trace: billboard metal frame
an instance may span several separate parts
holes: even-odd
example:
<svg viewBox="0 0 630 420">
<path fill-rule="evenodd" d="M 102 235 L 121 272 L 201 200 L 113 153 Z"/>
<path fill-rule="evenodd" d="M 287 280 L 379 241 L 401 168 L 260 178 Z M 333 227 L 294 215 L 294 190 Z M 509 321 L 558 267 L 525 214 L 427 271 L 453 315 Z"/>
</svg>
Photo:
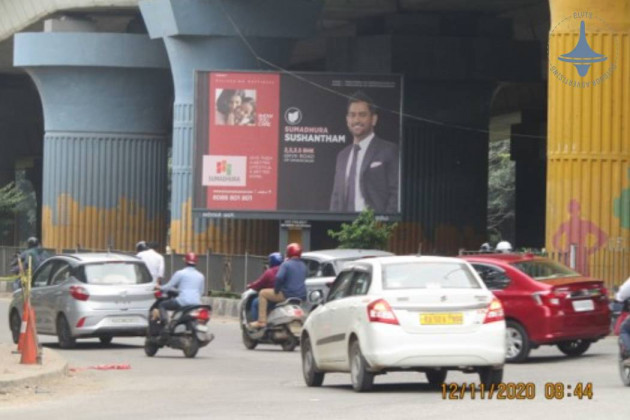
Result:
<svg viewBox="0 0 630 420">
<path fill-rule="evenodd" d="M 345 221 L 353 221 L 359 213 L 337 212 L 318 210 L 314 211 L 284 210 L 265 211 L 261 210 L 215 210 L 196 206 L 198 195 L 204 187 L 197 181 L 201 178 L 202 169 L 200 163 L 203 155 L 207 153 L 207 140 L 209 136 L 209 127 L 210 123 L 207 119 L 210 105 L 207 93 L 209 89 L 209 73 L 239 73 L 272 74 L 287 75 L 287 73 L 273 71 L 217 70 L 195 70 L 194 79 L 194 119 L 193 135 L 194 143 L 192 147 L 193 158 L 192 177 L 193 181 L 192 190 L 192 212 L 195 217 L 209 219 L 233 219 L 237 220 L 250 219 L 272 220 Z M 399 148 L 398 159 L 399 166 L 398 183 L 398 204 L 399 212 L 395 214 L 385 214 L 375 213 L 377 221 L 390 222 L 402 220 L 402 192 L 404 140 L 403 135 L 403 105 L 404 79 L 403 74 L 389 73 L 385 76 L 398 77 L 400 81 L 400 93 L 398 135 L 399 140 L 397 144 Z M 381 77 L 385 74 L 322 72 L 296 72 L 295 75 L 324 75 L 334 77 Z"/>
</svg>

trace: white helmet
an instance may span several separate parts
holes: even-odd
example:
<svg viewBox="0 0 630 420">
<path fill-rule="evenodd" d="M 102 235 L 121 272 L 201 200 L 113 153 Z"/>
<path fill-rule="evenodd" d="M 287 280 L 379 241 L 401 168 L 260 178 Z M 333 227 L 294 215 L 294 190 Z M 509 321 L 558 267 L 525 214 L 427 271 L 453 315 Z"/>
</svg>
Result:
<svg viewBox="0 0 630 420">
<path fill-rule="evenodd" d="M 500 241 L 497 245 L 495 250 L 500 252 L 507 253 L 508 253 L 512 251 L 512 247 L 510 243 L 507 241 Z"/>
</svg>

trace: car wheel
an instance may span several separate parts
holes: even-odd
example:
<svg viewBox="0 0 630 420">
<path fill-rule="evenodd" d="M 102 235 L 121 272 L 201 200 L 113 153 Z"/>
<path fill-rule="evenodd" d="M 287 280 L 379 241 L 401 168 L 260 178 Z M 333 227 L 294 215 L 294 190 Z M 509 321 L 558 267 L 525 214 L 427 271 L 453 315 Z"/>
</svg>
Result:
<svg viewBox="0 0 630 420">
<path fill-rule="evenodd" d="M 517 363 L 526 360 L 531 349 L 531 344 L 528 336 L 524 328 L 518 323 L 514 321 L 506 321 L 506 361 Z"/>
<path fill-rule="evenodd" d="M 14 344 L 18 344 L 21 328 L 21 320 L 20 316 L 17 311 L 18 310 L 14 310 L 11 312 L 10 321 L 10 328 L 12 335 L 12 337 Z"/>
<path fill-rule="evenodd" d="M 196 355 L 199 349 L 199 345 L 198 340 L 195 334 L 194 333 L 187 339 L 188 343 L 184 346 L 183 350 L 184 354 L 187 358 L 194 358 Z"/>
<path fill-rule="evenodd" d="M 350 370 L 352 382 L 352 385 L 355 391 L 359 392 L 363 392 L 371 390 L 373 386 L 374 374 L 367 370 L 369 366 L 361 352 L 358 340 L 352 342 L 350 349 Z"/>
<path fill-rule="evenodd" d="M 114 337 L 110 336 L 100 336 L 99 339 L 101 344 L 106 345 L 112 344 L 111 343 Z"/>
<path fill-rule="evenodd" d="M 324 377 L 324 373 L 317 370 L 312 349 L 309 338 L 305 337 L 302 344 L 301 348 L 302 358 L 302 369 L 305 382 L 308 387 L 318 387 L 322 385 Z"/>
<path fill-rule="evenodd" d="M 293 337 L 289 337 L 286 341 L 282 342 L 281 346 L 283 351 L 291 352 L 295 350 L 299 343 L 297 339 Z"/>
<path fill-rule="evenodd" d="M 447 376 L 447 369 L 433 369 L 425 372 L 428 381 L 431 386 L 435 387 L 439 386 L 444 383 Z"/>
<path fill-rule="evenodd" d="M 70 327 L 66 318 L 62 313 L 57 318 L 56 324 L 57 336 L 60 348 L 65 349 L 70 349 L 75 347 L 76 343 L 76 339 L 72 335 Z"/>
<path fill-rule="evenodd" d="M 481 385 L 482 383 L 487 391 L 491 386 L 496 386 L 502 382 L 503 376 L 503 367 L 495 368 L 491 366 L 481 367 L 478 371 Z"/>
<path fill-rule="evenodd" d="M 242 340 L 244 345 L 247 349 L 251 350 L 255 349 L 258 343 L 258 341 L 251 338 L 247 332 L 243 329 L 242 334 Z"/>
<path fill-rule="evenodd" d="M 149 357 L 153 357 L 157 352 L 159 348 L 157 344 L 153 342 L 148 336 L 145 340 L 144 348 L 145 354 Z"/>
<path fill-rule="evenodd" d="M 557 346 L 561 352 L 568 356 L 573 357 L 579 356 L 586 352 L 590 346 L 591 342 L 587 340 L 575 340 L 559 343 Z"/>
</svg>

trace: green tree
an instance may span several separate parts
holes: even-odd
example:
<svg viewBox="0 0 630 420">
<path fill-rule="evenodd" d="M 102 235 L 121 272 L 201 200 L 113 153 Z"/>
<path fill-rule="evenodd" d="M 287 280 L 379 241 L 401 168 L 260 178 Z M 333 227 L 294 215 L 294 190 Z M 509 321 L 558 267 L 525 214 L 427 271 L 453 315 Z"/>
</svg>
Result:
<svg viewBox="0 0 630 420">
<path fill-rule="evenodd" d="M 0 188 L 0 238 L 6 238 L 11 235 L 14 228 L 15 218 L 15 213 L 23 209 L 23 207 L 26 197 L 24 193 L 16 187 L 15 183 L 12 182 Z"/>
<path fill-rule="evenodd" d="M 386 247 L 388 240 L 396 226 L 396 223 L 385 223 L 377 221 L 373 209 L 365 209 L 358 216 L 351 224 L 343 223 L 339 231 L 328 230 L 328 235 L 332 238 L 338 240 L 340 248 L 373 249 L 383 249 Z"/>
<path fill-rule="evenodd" d="M 490 142 L 489 155 L 489 168 L 487 226 L 489 235 L 494 243 L 504 238 L 512 236 L 513 226 L 515 215 L 515 165 L 510 158 L 510 141 L 508 140 Z"/>
</svg>

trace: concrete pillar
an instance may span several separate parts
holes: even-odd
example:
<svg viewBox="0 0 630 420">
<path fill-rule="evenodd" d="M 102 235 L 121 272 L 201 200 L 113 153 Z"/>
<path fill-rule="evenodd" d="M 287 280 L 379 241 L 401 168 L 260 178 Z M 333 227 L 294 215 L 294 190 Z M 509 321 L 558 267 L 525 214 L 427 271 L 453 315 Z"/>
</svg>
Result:
<svg viewBox="0 0 630 420">
<path fill-rule="evenodd" d="M 293 0 L 233 0 L 228 2 L 217 0 L 142 0 L 139 5 L 151 38 L 164 40 L 171 66 L 175 89 L 175 98 L 173 122 L 173 151 L 170 241 L 171 248 L 183 252 L 189 250 L 200 252 L 210 249 L 214 252 L 257 252 L 266 254 L 277 246 L 277 223 L 266 221 L 214 221 L 195 219 L 191 212 L 194 112 L 193 104 L 194 70 L 278 70 L 269 67 L 257 59 L 256 55 L 284 68 L 288 64 L 295 39 L 312 35 L 322 7 L 321 1 Z"/>
<path fill-rule="evenodd" d="M 168 112 L 172 91 L 168 69 L 168 62 L 162 43 L 150 40 L 145 34 L 71 32 L 72 28 L 62 24 L 64 32 L 25 33 L 15 34 L 14 65 L 25 69 L 34 81 L 41 97 L 44 115 L 43 209 L 42 224 L 44 246 L 59 249 L 81 247 L 104 249 L 131 249 L 139 239 L 162 241 L 165 236 L 166 157 L 169 120 Z"/>
<path fill-rule="evenodd" d="M 546 145 L 544 134 L 546 129 L 545 110 L 523 110 L 521 116 L 521 123 L 511 126 L 511 143 L 510 148 L 511 158 L 515 163 L 515 218 L 514 222 L 515 236 L 512 245 L 521 248 L 533 248 L 540 249 L 545 247 L 545 208 L 546 192 Z"/>
<path fill-rule="evenodd" d="M 576 250 L 576 269 L 584 274 L 606 279 L 610 286 L 626 279 L 629 262 L 621 250 L 630 248 L 630 203 L 621 197 L 628 197 L 630 185 L 630 131 L 628 127 L 628 112 L 630 105 L 630 0 L 550 0 L 551 22 L 549 41 L 549 59 L 547 181 L 546 244 L 550 251 L 568 253 L 573 245 Z"/>
</svg>

